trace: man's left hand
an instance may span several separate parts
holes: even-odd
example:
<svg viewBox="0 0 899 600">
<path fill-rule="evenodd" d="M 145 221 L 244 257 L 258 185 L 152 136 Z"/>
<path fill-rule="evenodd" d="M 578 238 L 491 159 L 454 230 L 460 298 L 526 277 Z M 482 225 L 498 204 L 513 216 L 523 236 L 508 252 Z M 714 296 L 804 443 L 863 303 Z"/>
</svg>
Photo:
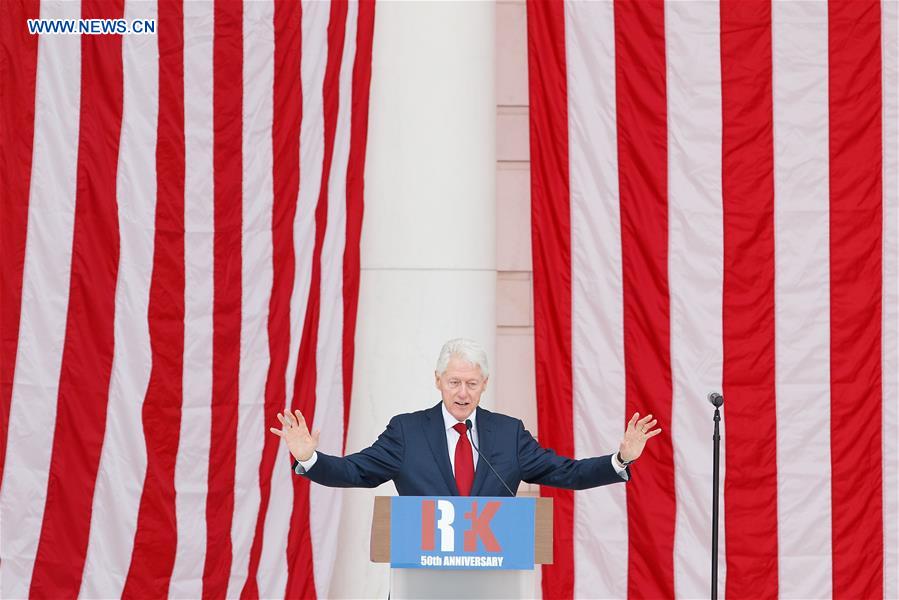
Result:
<svg viewBox="0 0 899 600">
<path fill-rule="evenodd" d="M 626 462 L 631 462 L 635 460 L 642 454 L 647 440 L 661 433 L 661 428 L 651 429 L 658 423 L 651 414 L 639 419 L 639 413 L 634 413 L 627 425 L 626 431 L 619 447 L 619 455 L 621 459 Z"/>
</svg>

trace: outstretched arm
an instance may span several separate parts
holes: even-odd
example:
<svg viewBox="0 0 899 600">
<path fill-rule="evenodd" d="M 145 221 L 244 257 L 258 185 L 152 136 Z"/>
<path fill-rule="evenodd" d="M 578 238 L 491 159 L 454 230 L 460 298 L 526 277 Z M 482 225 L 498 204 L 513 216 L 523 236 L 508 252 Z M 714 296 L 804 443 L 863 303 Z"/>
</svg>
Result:
<svg viewBox="0 0 899 600">
<path fill-rule="evenodd" d="M 523 480 L 531 483 L 571 489 L 584 489 L 614 483 L 618 483 L 628 479 L 627 475 L 620 475 L 612 461 L 612 455 L 576 460 L 558 455 L 551 450 L 542 448 L 532 436 L 521 425 L 519 431 L 519 461 Z M 658 423 L 649 414 L 641 420 L 636 412 L 629 421 L 619 448 L 619 460 L 625 465 L 637 459 L 642 453 L 648 439 L 661 433 L 661 429 L 651 429 Z"/>
<path fill-rule="evenodd" d="M 527 482 L 568 489 L 586 489 L 625 481 L 612 464 L 612 455 L 577 460 L 556 454 L 553 450 L 542 447 L 519 421 L 518 438 L 518 458 L 521 475 L 521 479 Z"/>
<path fill-rule="evenodd" d="M 320 431 L 310 432 L 301 413 L 297 410 L 293 416 L 288 412 L 277 415 L 282 425 L 281 430 L 273 427 L 269 430 L 284 440 L 295 460 L 305 462 L 316 457 L 312 464 L 307 464 L 308 470 L 304 471 L 302 467 L 297 467 L 296 473 L 322 485 L 333 487 L 375 487 L 394 477 L 402 464 L 404 453 L 402 429 L 395 416 L 373 445 L 357 453 L 342 457 L 330 455 L 317 451 Z"/>
</svg>

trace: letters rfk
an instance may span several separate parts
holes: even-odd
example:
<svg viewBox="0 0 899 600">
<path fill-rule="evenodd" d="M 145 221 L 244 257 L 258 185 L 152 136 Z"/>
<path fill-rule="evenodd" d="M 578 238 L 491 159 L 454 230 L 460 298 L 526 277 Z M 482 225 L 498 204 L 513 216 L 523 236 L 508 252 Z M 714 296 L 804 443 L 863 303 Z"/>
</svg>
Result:
<svg viewBox="0 0 899 600">
<path fill-rule="evenodd" d="M 422 500 L 422 542 L 421 547 L 423 551 L 433 551 L 435 547 L 435 532 L 440 531 L 440 552 L 455 552 L 455 533 L 453 525 L 455 520 L 455 508 L 451 501 L 445 500 Z M 488 501 L 478 516 L 478 501 L 473 501 L 469 512 L 463 513 L 463 518 L 471 521 L 471 527 L 463 533 L 463 552 L 477 552 L 477 539 L 482 541 L 487 552 L 498 553 L 502 550 L 494 535 L 490 526 L 490 522 L 495 515 L 500 506 L 500 501 Z M 440 514 L 439 520 L 437 516 L 438 510 Z"/>
</svg>

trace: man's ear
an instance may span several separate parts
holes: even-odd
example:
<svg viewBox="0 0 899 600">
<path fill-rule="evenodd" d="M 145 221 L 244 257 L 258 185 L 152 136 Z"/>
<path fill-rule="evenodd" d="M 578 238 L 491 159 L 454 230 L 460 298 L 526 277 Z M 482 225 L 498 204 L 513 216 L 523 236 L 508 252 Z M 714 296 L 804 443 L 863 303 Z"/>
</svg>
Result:
<svg viewBox="0 0 899 600">
<path fill-rule="evenodd" d="M 440 374 L 436 371 L 434 372 L 435 376 L 435 387 L 440 390 Z"/>
<path fill-rule="evenodd" d="M 486 391 L 488 382 L 489 382 L 489 376 L 484 380 L 482 392 L 485 391 Z"/>
</svg>

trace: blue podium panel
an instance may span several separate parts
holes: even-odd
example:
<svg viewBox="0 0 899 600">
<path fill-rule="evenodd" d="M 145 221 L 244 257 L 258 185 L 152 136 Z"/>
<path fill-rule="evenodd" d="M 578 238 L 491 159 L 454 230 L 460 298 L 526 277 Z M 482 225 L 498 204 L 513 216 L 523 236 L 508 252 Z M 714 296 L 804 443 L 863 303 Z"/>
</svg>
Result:
<svg viewBox="0 0 899 600">
<path fill-rule="evenodd" d="M 510 569 L 529 570 L 534 567 L 535 498 L 469 497 L 426 497 L 398 496 L 391 499 L 390 533 L 391 551 L 391 567 L 396 568 L 464 569 L 488 570 L 493 569 Z"/>
</svg>

